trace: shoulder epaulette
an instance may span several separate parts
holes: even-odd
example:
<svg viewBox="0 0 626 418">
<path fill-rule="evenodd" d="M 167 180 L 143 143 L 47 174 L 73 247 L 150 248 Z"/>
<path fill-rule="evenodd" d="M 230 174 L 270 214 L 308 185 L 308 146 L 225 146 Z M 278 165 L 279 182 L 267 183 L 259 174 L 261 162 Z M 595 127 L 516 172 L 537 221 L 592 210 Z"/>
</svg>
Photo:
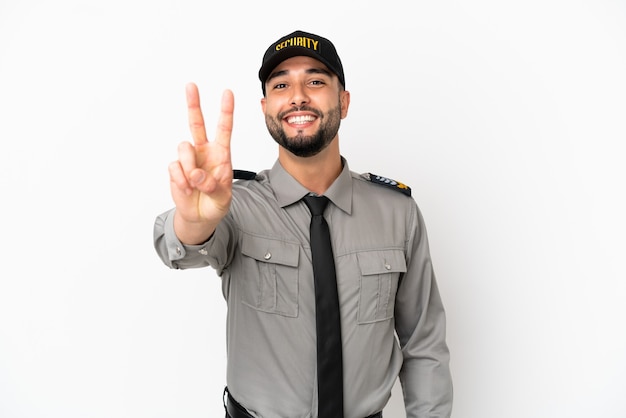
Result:
<svg viewBox="0 0 626 418">
<path fill-rule="evenodd" d="M 411 196 L 411 188 L 403 183 L 397 181 L 389 178 L 370 173 L 366 173 L 361 176 L 371 182 L 377 184 L 385 186 L 402 193 L 408 196 Z"/>
<path fill-rule="evenodd" d="M 256 173 L 251 171 L 233 169 L 233 177 L 234 179 L 243 180 L 254 180 L 256 177 Z"/>
</svg>

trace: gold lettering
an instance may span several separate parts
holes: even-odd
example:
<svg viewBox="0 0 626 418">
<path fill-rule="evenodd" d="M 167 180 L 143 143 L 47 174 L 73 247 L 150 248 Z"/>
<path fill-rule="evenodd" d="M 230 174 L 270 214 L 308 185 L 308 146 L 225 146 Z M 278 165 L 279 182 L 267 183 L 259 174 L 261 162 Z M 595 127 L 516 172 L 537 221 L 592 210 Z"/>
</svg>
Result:
<svg viewBox="0 0 626 418">
<path fill-rule="evenodd" d="M 302 37 L 295 37 L 286 40 L 280 43 L 276 44 L 275 50 L 278 51 L 287 47 L 297 46 L 304 47 L 309 49 L 318 50 L 318 46 L 319 42 L 314 39 L 310 38 Z"/>
</svg>

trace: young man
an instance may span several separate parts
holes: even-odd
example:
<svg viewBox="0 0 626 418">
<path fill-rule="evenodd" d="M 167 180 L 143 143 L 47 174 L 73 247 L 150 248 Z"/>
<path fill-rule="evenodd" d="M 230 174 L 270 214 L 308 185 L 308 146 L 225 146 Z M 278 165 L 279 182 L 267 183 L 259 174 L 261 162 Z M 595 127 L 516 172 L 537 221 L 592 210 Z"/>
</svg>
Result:
<svg viewBox="0 0 626 418">
<path fill-rule="evenodd" d="M 341 119 L 346 118 L 351 96 L 346 90 L 342 64 L 334 46 L 328 39 L 298 30 L 274 42 L 265 53 L 259 74 L 264 96 L 260 102 L 270 134 L 278 144 L 278 158 L 272 168 L 233 182 L 230 148 L 234 103 L 232 92 L 224 92 L 216 139 L 207 141 L 196 85 L 187 85 L 189 120 L 193 142 L 179 144 L 179 159 L 170 165 L 171 193 L 176 207 L 156 218 L 154 246 L 166 266 L 179 269 L 212 266 L 220 276 L 227 307 L 227 417 L 299 418 L 353 418 L 380 417 L 398 375 L 402 383 L 407 417 L 450 417 L 452 402 L 452 385 L 449 368 L 449 354 L 445 339 L 445 315 L 433 271 L 423 219 L 407 186 L 381 176 L 353 174 L 340 153 L 338 132 Z M 317 226 L 330 233 L 330 238 L 318 238 Z M 315 205 L 323 200 L 325 206 L 316 217 Z"/>
</svg>

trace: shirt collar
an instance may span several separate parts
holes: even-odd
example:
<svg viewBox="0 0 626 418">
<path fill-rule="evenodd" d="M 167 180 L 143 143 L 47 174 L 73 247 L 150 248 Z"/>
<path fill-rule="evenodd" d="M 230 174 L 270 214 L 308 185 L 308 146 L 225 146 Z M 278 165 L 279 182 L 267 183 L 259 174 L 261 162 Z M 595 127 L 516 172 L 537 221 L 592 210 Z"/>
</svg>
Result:
<svg viewBox="0 0 626 418">
<path fill-rule="evenodd" d="M 286 207 L 300 200 L 311 192 L 304 187 L 284 169 L 277 159 L 274 165 L 269 172 L 269 180 L 280 207 Z M 345 212 L 351 214 L 352 194 L 352 177 L 346 160 L 341 156 L 343 168 L 339 176 L 335 180 L 324 194 L 327 197 L 338 207 Z"/>
</svg>

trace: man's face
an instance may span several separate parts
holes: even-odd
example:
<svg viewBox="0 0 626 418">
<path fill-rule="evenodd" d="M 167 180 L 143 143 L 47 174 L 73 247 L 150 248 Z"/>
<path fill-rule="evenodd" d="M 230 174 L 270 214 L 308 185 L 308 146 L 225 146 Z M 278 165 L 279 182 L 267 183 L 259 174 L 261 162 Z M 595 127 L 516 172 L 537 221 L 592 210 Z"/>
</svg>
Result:
<svg viewBox="0 0 626 418">
<path fill-rule="evenodd" d="M 349 103 L 349 95 L 341 86 L 337 77 L 325 65 L 313 58 L 304 56 L 297 56 L 284 61 L 275 68 L 266 82 L 266 95 L 261 102 L 268 130 L 277 143 L 288 151 L 299 157 L 309 157 L 317 154 L 328 146 L 337 136 L 341 120 L 346 116 Z"/>
</svg>

